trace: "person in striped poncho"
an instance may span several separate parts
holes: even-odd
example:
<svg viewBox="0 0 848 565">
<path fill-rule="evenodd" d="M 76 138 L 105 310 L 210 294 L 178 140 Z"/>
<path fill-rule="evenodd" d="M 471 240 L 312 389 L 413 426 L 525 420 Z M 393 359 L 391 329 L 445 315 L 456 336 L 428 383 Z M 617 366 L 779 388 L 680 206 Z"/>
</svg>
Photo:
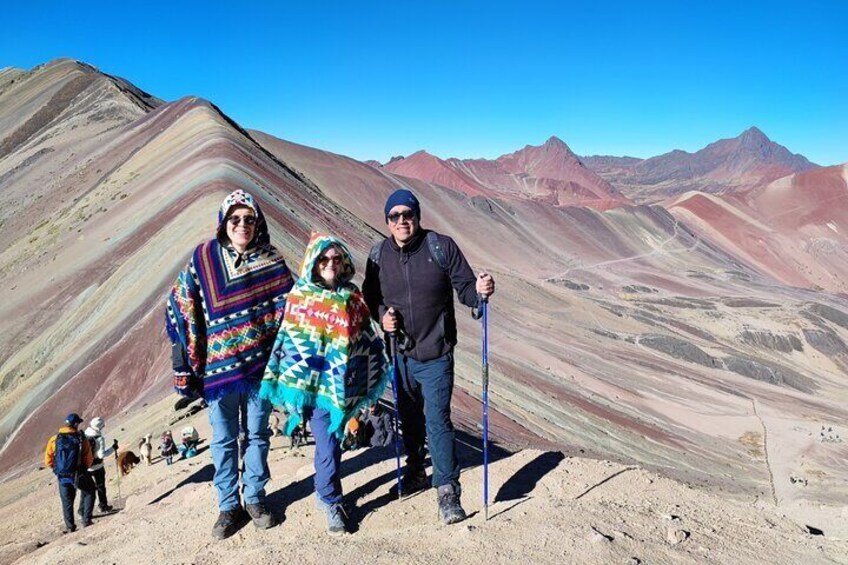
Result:
<svg viewBox="0 0 848 565">
<path fill-rule="evenodd" d="M 270 478 L 267 460 L 270 442 L 269 419 L 271 404 L 258 396 L 258 390 L 285 307 L 286 297 L 294 282 L 284 259 L 270 243 L 267 224 L 258 204 L 250 194 L 238 189 L 227 196 L 219 210 L 217 237 L 198 246 L 168 296 L 166 310 L 166 328 L 172 343 L 172 361 L 176 392 L 189 397 L 202 396 L 208 404 L 213 434 L 211 452 L 215 469 L 214 483 L 218 493 L 220 515 L 213 528 L 213 536 L 221 540 L 234 533 L 245 518 L 245 509 L 258 529 L 273 527 L 275 519 L 265 506 L 265 486 Z M 239 452 L 238 441 L 240 412 L 246 416 L 247 436 L 242 478 L 244 509 L 239 497 Z"/>
<path fill-rule="evenodd" d="M 308 420 L 315 440 L 315 487 L 318 507 L 326 512 L 329 534 L 340 534 L 347 531 L 347 514 L 343 505 L 340 475 L 341 443 L 346 423 L 363 409 L 373 404 L 382 396 L 389 378 L 389 365 L 384 346 L 359 289 L 350 281 L 356 273 L 348 247 L 338 239 L 329 235 L 313 234 L 307 249 L 298 281 L 288 297 L 283 321 L 267 366 L 259 395 L 290 412 L 286 433 L 291 434 L 300 421 Z"/>
</svg>

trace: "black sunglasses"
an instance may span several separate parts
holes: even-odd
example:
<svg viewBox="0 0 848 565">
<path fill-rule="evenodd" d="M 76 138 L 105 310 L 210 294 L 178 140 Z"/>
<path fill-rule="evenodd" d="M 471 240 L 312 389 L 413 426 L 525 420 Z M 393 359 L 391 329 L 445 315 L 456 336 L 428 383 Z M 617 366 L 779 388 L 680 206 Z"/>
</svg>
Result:
<svg viewBox="0 0 848 565">
<path fill-rule="evenodd" d="M 405 211 L 392 213 L 387 216 L 389 221 L 396 223 L 402 219 L 405 221 L 410 221 L 415 218 L 415 214 L 412 210 Z"/>
<path fill-rule="evenodd" d="M 237 226 L 243 221 L 246 226 L 251 226 L 255 225 L 257 220 L 255 216 L 249 215 L 247 216 L 230 216 L 227 220 L 232 226 Z"/>
</svg>

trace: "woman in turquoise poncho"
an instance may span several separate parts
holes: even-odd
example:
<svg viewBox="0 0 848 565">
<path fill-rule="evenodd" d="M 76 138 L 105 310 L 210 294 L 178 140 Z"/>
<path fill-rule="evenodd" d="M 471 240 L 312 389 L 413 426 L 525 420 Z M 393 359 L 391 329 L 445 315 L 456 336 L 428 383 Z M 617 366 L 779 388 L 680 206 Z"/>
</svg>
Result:
<svg viewBox="0 0 848 565">
<path fill-rule="evenodd" d="M 331 236 L 314 234 L 307 247 L 299 279 L 288 296 L 283 321 L 276 339 L 260 390 L 260 396 L 285 407 L 290 414 L 286 431 L 289 435 L 302 420 L 308 420 L 315 440 L 315 486 L 319 507 L 327 513 L 329 533 L 345 533 L 347 529 L 340 477 L 341 443 L 346 421 L 379 399 L 387 385 L 389 366 L 383 344 L 372 321 L 360 290 L 351 282 L 355 271 L 349 250 L 340 240 Z"/>
</svg>

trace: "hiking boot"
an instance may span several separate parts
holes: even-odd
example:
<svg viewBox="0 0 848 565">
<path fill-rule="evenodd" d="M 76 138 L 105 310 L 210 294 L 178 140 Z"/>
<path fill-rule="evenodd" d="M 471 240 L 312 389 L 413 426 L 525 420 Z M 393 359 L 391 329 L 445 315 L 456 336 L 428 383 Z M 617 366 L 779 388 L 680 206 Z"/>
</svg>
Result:
<svg viewBox="0 0 848 565">
<path fill-rule="evenodd" d="M 246 504 L 245 508 L 257 529 L 268 529 L 276 525 L 276 521 L 272 513 L 268 511 L 264 504 L 260 503 L 255 504 Z"/>
<path fill-rule="evenodd" d="M 212 529 L 212 534 L 214 538 L 221 540 L 231 536 L 237 531 L 239 525 L 243 518 L 243 511 L 241 507 L 236 508 L 228 511 L 221 511 L 217 520 Z"/>
<path fill-rule="evenodd" d="M 438 511 L 440 519 L 447 525 L 456 523 L 465 520 L 467 516 L 461 505 L 459 496 L 452 485 L 443 485 L 437 488 Z"/>
<path fill-rule="evenodd" d="M 347 520 L 350 519 L 342 502 L 328 504 L 316 496 L 316 505 L 318 509 L 326 514 L 327 518 L 327 532 L 333 535 L 340 535 L 348 532 Z"/>
<path fill-rule="evenodd" d="M 84 529 L 93 525 L 93 521 L 89 520 L 85 521 L 83 521 L 82 524 L 81 524 Z"/>
<path fill-rule="evenodd" d="M 99 509 L 102 512 L 110 512 L 114 510 L 113 506 L 107 504 L 107 505 L 100 506 Z"/>
<path fill-rule="evenodd" d="M 71 526 L 62 530 L 62 534 L 69 534 L 75 532 L 77 529 L 76 525 Z"/>
<path fill-rule="evenodd" d="M 428 478 L 424 469 L 419 469 L 407 468 L 401 480 L 402 494 L 403 496 L 407 496 L 419 491 L 430 488 L 430 481 Z M 397 489 L 395 485 L 392 489 L 395 493 Z"/>
<path fill-rule="evenodd" d="M 332 535 L 341 535 L 348 532 L 348 529 L 346 521 L 348 518 L 347 513 L 342 503 L 341 502 L 325 506 L 325 510 L 327 517 L 327 532 Z"/>
</svg>

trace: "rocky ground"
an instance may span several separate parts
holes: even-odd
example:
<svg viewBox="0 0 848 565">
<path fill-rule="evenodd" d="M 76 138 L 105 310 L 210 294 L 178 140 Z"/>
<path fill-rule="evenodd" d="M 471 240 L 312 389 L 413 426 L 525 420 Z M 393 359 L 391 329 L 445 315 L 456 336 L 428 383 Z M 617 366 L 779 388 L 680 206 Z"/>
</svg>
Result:
<svg viewBox="0 0 848 565">
<path fill-rule="evenodd" d="M 848 563 L 848 540 L 813 534 L 767 502 L 733 499 L 668 479 L 639 467 L 574 457 L 556 451 L 492 449 L 489 520 L 485 522 L 482 505 L 482 471 L 478 440 L 460 433 L 465 506 L 471 517 L 453 527 L 439 524 L 432 490 L 398 501 L 389 493 L 396 473 L 392 449 L 360 450 L 346 454 L 343 465 L 345 494 L 353 509 L 354 533 L 334 538 L 325 533 L 323 516 L 316 510 L 312 490 L 312 446 L 290 451 L 287 438 L 274 438 L 269 459 L 272 475 L 268 490 L 270 504 L 283 523 L 272 529 L 259 532 L 249 523 L 227 541 L 214 541 L 209 533 L 216 516 L 216 496 L 211 481 L 213 469 L 207 447 L 210 431 L 205 411 L 174 423 L 171 397 L 119 420 L 107 431 L 124 439 L 194 424 L 206 440 L 198 457 L 168 466 L 161 459 L 136 468 L 119 482 L 110 466 L 109 491 L 118 512 L 95 517 L 93 526 L 68 535 L 60 534 L 62 523 L 56 484 L 48 469 L 29 473 L 4 483 L 0 500 L 4 518 L 0 530 L 0 563 L 261 563 L 296 562 L 453 563 Z"/>
</svg>

